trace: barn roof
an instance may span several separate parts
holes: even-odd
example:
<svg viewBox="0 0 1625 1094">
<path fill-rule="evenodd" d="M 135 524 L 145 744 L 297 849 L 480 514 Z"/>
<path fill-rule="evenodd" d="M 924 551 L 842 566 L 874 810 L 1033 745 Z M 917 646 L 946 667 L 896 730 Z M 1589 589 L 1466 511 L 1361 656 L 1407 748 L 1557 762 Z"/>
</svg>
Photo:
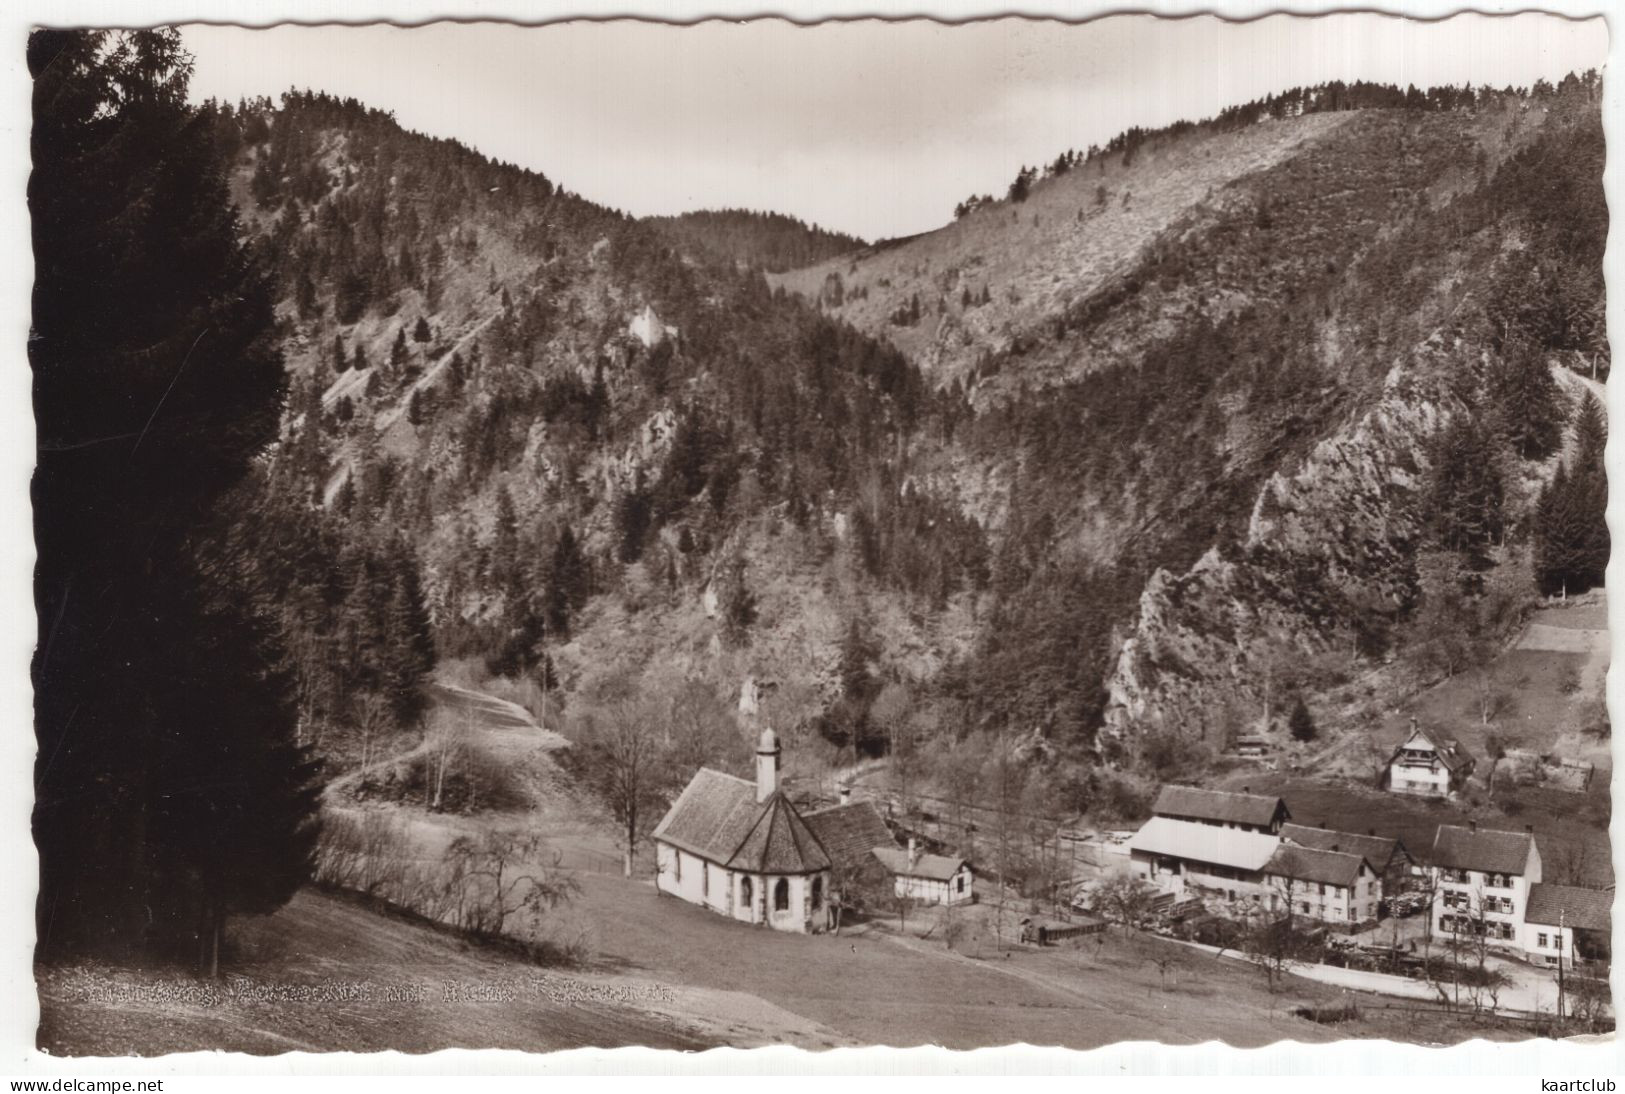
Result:
<svg viewBox="0 0 1625 1094">
<path fill-rule="evenodd" d="M 876 847 L 896 847 L 896 841 L 877 808 L 870 801 L 860 800 L 830 807 L 806 814 L 804 818 L 818 841 L 836 864 L 845 867 L 854 867 L 862 864 Z"/>
<path fill-rule="evenodd" d="M 1165 785 L 1161 789 L 1151 811 L 1155 816 L 1207 820 L 1229 823 L 1243 823 L 1264 826 L 1271 824 L 1278 812 L 1284 818 L 1291 817 L 1280 797 L 1212 790 L 1189 786 Z"/>
<path fill-rule="evenodd" d="M 1611 933 L 1611 915 L 1614 893 L 1610 891 L 1555 884 L 1536 883 L 1531 888 L 1525 916 L 1526 922 L 1531 923 Z"/>
<path fill-rule="evenodd" d="M 1299 881 L 1353 887 L 1358 878 L 1361 864 L 1367 861 L 1363 855 L 1339 851 L 1324 850 L 1282 842 L 1263 869 L 1264 873 Z"/>
<path fill-rule="evenodd" d="M 759 873 L 805 874 L 829 867 L 829 856 L 792 804 L 780 792 L 758 804 L 754 782 L 702 767 L 693 778 L 654 831 L 653 837 L 725 867 Z"/>
<path fill-rule="evenodd" d="M 1130 839 L 1130 850 L 1257 872 L 1267 863 L 1279 842 L 1277 837 L 1264 833 L 1218 827 L 1166 817 L 1154 816 Z"/>
<path fill-rule="evenodd" d="M 1468 828 L 1442 824 L 1437 830 L 1431 856 L 1432 865 L 1441 867 L 1521 876 L 1526 869 L 1530 851 L 1535 843 L 1531 833 Z"/>
<path fill-rule="evenodd" d="M 963 858 L 921 853 L 911 866 L 907 850 L 894 847 L 875 847 L 872 852 L 893 875 L 939 881 L 948 881 L 964 866 Z"/>
<path fill-rule="evenodd" d="M 1282 825 L 1280 833 L 1282 838 L 1300 846 L 1327 851 L 1339 851 L 1363 856 L 1374 869 L 1381 873 L 1392 862 L 1394 855 L 1405 849 L 1398 838 L 1344 832 L 1294 824 Z"/>
</svg>

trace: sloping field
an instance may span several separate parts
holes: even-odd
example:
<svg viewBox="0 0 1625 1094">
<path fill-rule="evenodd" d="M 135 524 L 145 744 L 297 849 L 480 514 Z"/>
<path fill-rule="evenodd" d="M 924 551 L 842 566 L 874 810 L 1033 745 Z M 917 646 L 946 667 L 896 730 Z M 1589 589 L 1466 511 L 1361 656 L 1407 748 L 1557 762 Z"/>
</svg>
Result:
<svg viewBox="0 0 1625 1094">
<path fill-rule="evenodd" d="M 626 972 L 671 982 L 744 991 L 861 1043 L 903 1047 L 929 1043 L 959 1049 L 1021 1042 L 1084 1049 L 1131 1039 L 1184 1045 L 1217 1039 L 1238 1046 L 1257 1046 L 1284 1040 L 1315 1042 L 1355 1037 L 1383 1037 L 1424 1043 L 1465 1039 L 1483 1032 L 1439 1023 L 1394 1021 L 1374 999 L 1370 1018 L 1333 1027 L 1293 1017 L 1294 1006 L 1345 1000 L 1339 990 L 1299 980 L 1271 996 L 1257 970 L 1226 957 L 1214 958 L 1154 937 L 1126 934 L 1116 928 L 1084 945 L 1044 948 L 1019 947 L 1001 956 L 974 958 L 949 951 L 939 939 L 907 940 L 872 926 L 817 936 L 784 935 L 727 921 L 714 913 L 656 894 L 651 886 L 618 878 L 586 877 L 581 902 L 599 925 L 598 947 L 603 960 Z"/>
<path fill-rule="evenodd" d="M 545 969 L 410 922 L 377 914 L 350 901 L 307 890 L 271 918 L 245 922 L 232 933 L 231 977 L 217 982 L 115 969 L 43 968 L 37 971 L 42 1010 L 38 1041 L 43 1050 L 62 1055 L 145 1055 L 218 1049 L 257 1054 L 333 1050 L 422 1052 L 447 1047 L 523 1049 L 533 1051 L 632 1044 L 689 1051 L 723 1043 L 741 1045 L 787 1043 L 819 1048 L 840 1042 L 828 1031 L 738 992 L 676 986 L 633 976 Z"/>
</svg>

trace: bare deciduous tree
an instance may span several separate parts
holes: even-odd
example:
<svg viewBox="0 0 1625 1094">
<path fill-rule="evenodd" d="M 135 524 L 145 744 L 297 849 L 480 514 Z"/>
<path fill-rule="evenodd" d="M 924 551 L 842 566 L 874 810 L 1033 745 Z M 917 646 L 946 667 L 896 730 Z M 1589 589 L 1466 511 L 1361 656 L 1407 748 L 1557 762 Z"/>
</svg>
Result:
<svg viewBox="0 0 1625 1094">
<path fill-rule="evenodd" d="M 432 812 L 440 812 L 443 807 L 444 791 L 446 779 L 463 755 L 473 731 L 473 711 L 466 710 L 461 718 L 452 711 L 442 708 L 436 712 L 430 723 L 425 742 L 428 758 L 428 769 L 425 784 L 426 805 Z"/>
<path fill-rule="evenodd" d="M 361 744 L 360 770 L 364 770 L 370 766 L 372 759 L 372 746 L 393 722 L 388 700 L 377 692 L 365 691 L 357 695 L 353 703 L 353 719 Z"/>
<path fill-rule="evenodd" d="M 1149 908 L 1156 891 L 1144 880 L 1124 871 L 1109 876 L 1101 881 L 1095 891 L 1095 908 L 1124 926 L 1126 932 L 1137 924 Z"/>
<path fill-rule="evenodd" d="M 524 912 L 539 915 L 572 898 L 580 890 L 577 881 L 562 866 L 561 856 L 548 848 L 539 836 L 516 829 L 489 829 L 477 836 L 459 836 L 448 848 L 447 859 L 450 869 L 448 888 L 456 894 L 459 926 L 472 932 L 496 936 L 504 934 L 511 917 Z"/>
<path fill-rule="evenodd" d="M 651 704 L 628 697 L 616 699 L 602 709 L 583 712 L 573 721 L 574 758 L 580 763 L 584 777 L 610 809 L 620 832 L 624 876 L 633 877 L 635 854 L 662 803 L 661 787 L 669 774 L 669 766 L 663 762 L 665 733 L 660 712 Z"/>
</svg>

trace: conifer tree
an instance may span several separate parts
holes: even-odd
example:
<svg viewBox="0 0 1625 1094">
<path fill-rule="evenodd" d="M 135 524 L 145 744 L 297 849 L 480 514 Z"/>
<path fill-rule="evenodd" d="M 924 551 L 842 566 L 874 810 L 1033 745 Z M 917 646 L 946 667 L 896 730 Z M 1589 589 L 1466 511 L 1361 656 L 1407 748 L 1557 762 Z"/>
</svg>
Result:
<svg viewBox="0 0 1625 1094">
<path fill-rule="evenodd" d="M 212 145 L 213 118 L 186 105 L 189 63 L 175 30 L 117 32 L 39 30 L 28 39 L 27 58 L 34 85 L 30 204 L 36 265 L 30 350 L 39 446 L 35 479 L 36 595 L 41 631 L 34 672 L 39 753 L 33 830 L 40 855 L 39 942 L 42 953 L 77 948 L 191 957 L 213 968 L 226 917 L 276 909 L 309 875 L 316 825 L 310 766 L 296 745 L 293 693 L 252 552 L 234 537 L 231 497 L 277 434 L 287 376 L 275 346 L 271 286 L 257 256 L 246 249 Z"/>
<path fill-rule="evenodd" d="M 1314 740 L 1317 735 L 1317 728 L 1309 711 L 1303 697 L 1299 694 L 1289 716 L 1288 728 L 1293 738 L 1301 742 L 1308 742 Z"/>
<path fill-rule="evenodd" d="M 1606 438 L 1602 408 L 1594 396 L 1588 394 L 1580 407 L 1576 428 L 1575 453 L 1572 468 L 1562 464 L 1542 493 L 1535 513 L 1535 576 L 1543 594 L 1567 596 L 1603 584 L 1611 543 L 1606 523 L 1607 480 L 1602 461 Z"/>
<path fill-rule="evenodd" d="M 497 488 L 496 511 L 490 566 L 492 585 L 505 593 L 517 592 L 521 586 L 519 550 L 518 522 L 513 499 L 505 484 Z"/>
</svg>

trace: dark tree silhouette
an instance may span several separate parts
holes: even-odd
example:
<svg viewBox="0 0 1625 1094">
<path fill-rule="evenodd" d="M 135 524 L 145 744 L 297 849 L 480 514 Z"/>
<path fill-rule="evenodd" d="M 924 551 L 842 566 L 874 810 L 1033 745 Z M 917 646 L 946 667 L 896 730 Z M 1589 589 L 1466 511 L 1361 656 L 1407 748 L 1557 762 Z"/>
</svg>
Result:
<svg viewBox="0 0 1625 1094">
<path fill-rule="evenodd" d="M 38 434 L 38 466 L 33 484 L 40 633 L 33 671 L 39 744 L 34 831 L 40 854 L 39 940 L 42 953 L 76 948 L 202 954 L 212 966 L 227 915 L 272 911 L 308 876 L 315 830 L 310 766 L 294 743 L 293 691 L 250 557 L 225 517 L 228 495 L 276 433 L 286 380 L 274 341 L 270 286 L 254 256 L 244 249 L 211 143 L 212 118 L 185 104 L 190 63 L 174 30 L 123 32 L 37 31 L 26 51 L 34 83 L 33 173 L 29 183 L 36 271 L 30 353 Z"/>
</svg>

